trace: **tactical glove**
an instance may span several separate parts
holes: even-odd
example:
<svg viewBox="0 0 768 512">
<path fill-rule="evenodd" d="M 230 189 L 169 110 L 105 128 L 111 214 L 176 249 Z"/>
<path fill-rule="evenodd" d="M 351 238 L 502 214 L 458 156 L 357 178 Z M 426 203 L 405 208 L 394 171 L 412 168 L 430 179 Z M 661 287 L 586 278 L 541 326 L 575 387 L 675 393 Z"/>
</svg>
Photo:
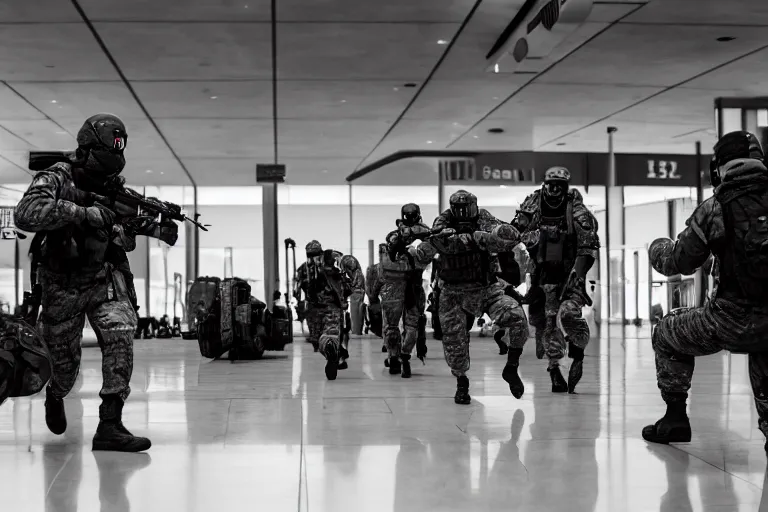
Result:
<svg viewBox="0 0 768 512">
<path fill-rule="evenodd" d="M 89 226 L 99 229 L 112 226 L 115 222 L 115 213 L 107 207 L 98 203 L 93 206 L 85 208 L 85 220 Z"/>
</svg>

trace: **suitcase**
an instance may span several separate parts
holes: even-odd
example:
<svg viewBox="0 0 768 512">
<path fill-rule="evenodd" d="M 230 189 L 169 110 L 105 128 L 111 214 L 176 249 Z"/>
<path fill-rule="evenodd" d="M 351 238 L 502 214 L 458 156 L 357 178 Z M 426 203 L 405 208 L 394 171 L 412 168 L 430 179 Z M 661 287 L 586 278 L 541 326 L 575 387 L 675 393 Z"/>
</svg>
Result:
<svg viewBox="0 0 768 512">
<path fill-rule="evenodd" d="M 52 377 L 52 359 L 44 342 L 37 332 L 29 325 L 21 319 L 0 314 L 0 405 L 8 398 L 30 396 L 40 392 Z"/>
<path fill-rule="evenodd" d="M 189 292 L 189 300 L 194 306 L 199 346 L 202 357 L 217 359 L 234 347 L 249 346 L 253 340 L 250 334 L 250 285 L 245 281 L 238 278 L 229 278 L 222 280 L 215 277 L 201 277 L 196 279 Z M 229 358 L 238 356 L 237 351 Z"/>
</svg>

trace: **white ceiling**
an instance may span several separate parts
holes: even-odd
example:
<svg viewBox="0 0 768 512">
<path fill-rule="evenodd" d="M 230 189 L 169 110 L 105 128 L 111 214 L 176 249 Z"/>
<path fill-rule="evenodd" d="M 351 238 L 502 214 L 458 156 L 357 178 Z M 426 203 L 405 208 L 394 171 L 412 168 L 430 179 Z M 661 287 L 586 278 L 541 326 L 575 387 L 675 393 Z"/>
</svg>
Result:
<svg viewBox="0 0 768 512">
<path fill-rule="evenodd" d="M 339 184 L 360 165 L 402 149 L 606 151 L 606 126 L 617 126 L 616 151 L 693 153 L 696 140 L 708 147 L 713 141 L 713 99 L 718 96 L 768 95 L 768 2 L 761 0 L 698 0 L 596 1 L 589 20 L 548 58 L 525 66 L 529 74 L 487 73 L 485 56 L 524 0 L 278 0 L 278 159 L 288 166 L 288 182 L 296 185 Z M 135 0 L 128 2 L 78 0 L 81 7 L 168 144 L 163 141 L 70 0 L 9 0 L 0 5 L 0 184 L 27 181 L 26 160 L 29 149 L 72 149 L 75 133 L 85 118 L 99 111 L 114 112 L 127 122 L 129 134 L 127 178 L 136 185 L 189 184 L 178 158 L 200 186 L 254 185 L 255 163 L 273 162 L 270 0 Z M 436 182 L 435 163 L 427 159 L 396 163 L 359 183 L 424 185 Z M 506 129 L 501 135 L 487 133 L 494 126 Z M 737 37 L 728 43 L 715 41 L 720 36 Z"/>
</svg>

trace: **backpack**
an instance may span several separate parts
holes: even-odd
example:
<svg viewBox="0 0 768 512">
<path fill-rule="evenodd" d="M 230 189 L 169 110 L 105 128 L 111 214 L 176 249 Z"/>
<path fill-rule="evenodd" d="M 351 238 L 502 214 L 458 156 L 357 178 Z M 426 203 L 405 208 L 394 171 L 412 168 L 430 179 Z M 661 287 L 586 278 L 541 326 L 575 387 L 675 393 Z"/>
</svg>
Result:
<svg viewBox="0 0 768 512">
<path fill-rule="evenodd" d="M 0 405 L 9 397 L 24 397 L 33 395 L 41 391 L 50 379 L 52 374 L 52 361 L 46 345 L 36 331 L 23 320 L 5 315 L 0 316 Z"/>
<path fill-rule="evenodd" d="M 202 357 L 216 359 L 229 352 L 230 360 L 239 359 L 259 359 L 263 353 L 263 348 L 259 350 L 260 341 L 251 327 L 252 322 L 251 287 L 246 281 L 236 278 L 221 279 L 214 277 L 201 277 L 196 279 L 189 292 L 188 303 L 194 305 L 194 316 L 197 328 L 197 337 Z"/>
<path fill-rule="evenodd" d="M 750 187 L 727 194 L 715 192 L 715 196 L 722 208 L 726 238 L 726 254 L 723 261 L 734 270 L 736 280 L 746 300 L 760 302 L 768 298 L 768 204 L 765 186 L 760 187 Z"/>
</svg>

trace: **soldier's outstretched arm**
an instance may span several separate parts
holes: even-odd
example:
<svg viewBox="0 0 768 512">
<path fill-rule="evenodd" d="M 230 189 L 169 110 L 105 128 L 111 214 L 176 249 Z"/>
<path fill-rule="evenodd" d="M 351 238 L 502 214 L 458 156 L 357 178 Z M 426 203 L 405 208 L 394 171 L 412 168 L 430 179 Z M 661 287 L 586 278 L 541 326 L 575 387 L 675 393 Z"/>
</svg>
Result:
<svg viewBox="0 0 768 512">
<path fill-rule="evenodd" d="M 501 225 L 506 223 L 492 215 L 491 213 L 484 209 L 480 209 L 478 217 L 478 226 L 480 231 L 491 232 L 495 228 Z"/>
<path fill-rule="evenodd" d="M 520 244 L 520 233 L 510 224 L 503 223 L 495 227 L 490 232 L 478 231 L 471 235 L 476 243 L 483 249 L 493 253 L 497 253 L 512 252 Z"/>
<path fill-rule="evenodd" d="M 15 209 L 14 216 L 15 225 L 21 230 L 29 232 L 48 231 L 58 229 L 71 224 L 78 224 L 86 220 L 86 208 L 78 205 L 71 201 L 59 198 L 64 179 L 58 173 L 42 171 L 37 174 Z"/>
<path fill-rule="evenodd" d="M 710 240 L 712 233 L 716 229 L 715 222 L 722 222 L 716 213 L 717 203 L 711 198 L 699 205 L 686 223 L 686 227 L 678 236 L 676 241 L 666 238 L 655 239 L 649 248 L 649 259 L 652 266 L 656 271 L 666 276 L 671 276 L 679 274 L 690 275 L 705 264 L 711 253 Z"/>
</svg>

